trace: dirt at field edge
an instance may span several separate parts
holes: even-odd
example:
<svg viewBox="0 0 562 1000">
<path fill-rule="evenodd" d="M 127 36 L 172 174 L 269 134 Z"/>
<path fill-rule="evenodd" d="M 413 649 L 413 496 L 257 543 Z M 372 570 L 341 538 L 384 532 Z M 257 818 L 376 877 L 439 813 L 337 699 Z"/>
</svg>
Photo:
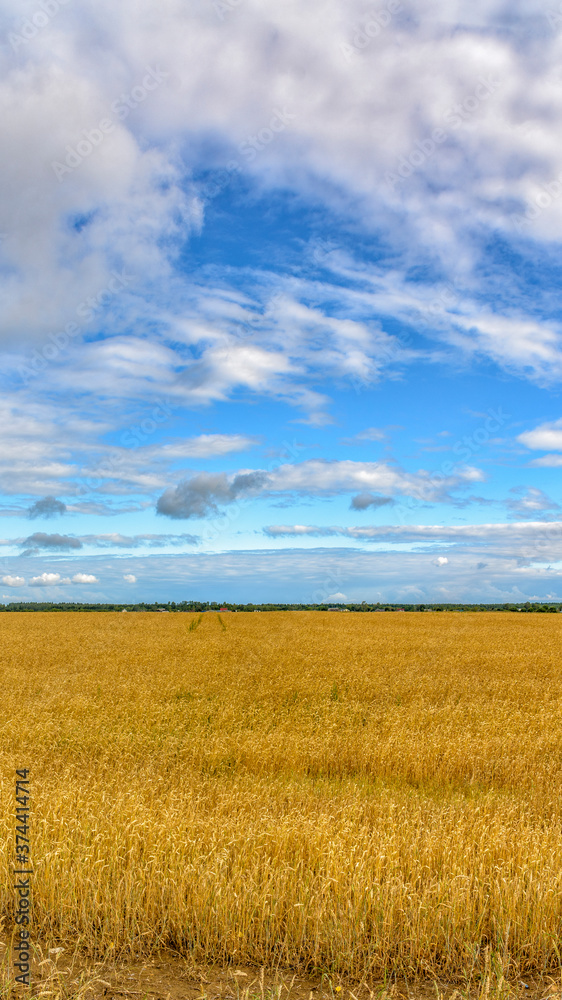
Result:
<svg viewBox="0 0 562 1000">
<path fill-rule="evenodd" d="M 308 977 L 286 970 L 269 971 L 247 966 L 236 967 L 196 966 L 173 954 L 165 953 L 144 961 L 115 961 L 95 962 L 79 956 L 66 956 L 63 949 L 43 959 L 40 953 L 35 963 L 31 989 L 24 987 L 14 988 L 9 972 L 10 966 L 7 946 L 0 944 L 0 959 L 2 974 L 0 997 L 47 998 L 61 1000 L 163 1000 L 387 1000 L 460 1000 L 469 996 L 475 1000 L 491 1000 L 497 998 L 519 1000 L 562 1000 L 562 982 L 560 976 L 530 977 L 504 985 L 499 991 L 493 984 L 475 985 L 469 992 L 458 985 L 440 981 L 422 981 L 370 982 L 349 985 L 343 980 L 326 974 Z"/>
</svg>

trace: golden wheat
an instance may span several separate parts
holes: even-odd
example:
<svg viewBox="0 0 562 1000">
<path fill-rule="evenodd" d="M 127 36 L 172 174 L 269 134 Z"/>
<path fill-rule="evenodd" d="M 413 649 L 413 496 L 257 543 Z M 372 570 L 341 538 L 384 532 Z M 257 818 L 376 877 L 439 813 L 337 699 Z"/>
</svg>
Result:
<svg viewBox="0 0 562 1000">
<path fill-rule="evenodd" d="M 157 948 L 174 948 L 198 961 L 293 965 L 358 978 L 401 972 L 407 975 L 465 977 L 493 961 L 505 977 L 558 968 L 562 916 L 562 673 L 560 663 L 562 619 L 555 615 L 475 614 L 337 614 L 285 612 L 201 617 L 182 614 L 5 614 L 0 617 L 1 749 L 0 909 L 9 930 L 14 910 L 12 883 L 15 767 L 32 769 L 33 934 L 52 944 L 76 945 L 91 955 L 146 954 Z"/>
</svg>

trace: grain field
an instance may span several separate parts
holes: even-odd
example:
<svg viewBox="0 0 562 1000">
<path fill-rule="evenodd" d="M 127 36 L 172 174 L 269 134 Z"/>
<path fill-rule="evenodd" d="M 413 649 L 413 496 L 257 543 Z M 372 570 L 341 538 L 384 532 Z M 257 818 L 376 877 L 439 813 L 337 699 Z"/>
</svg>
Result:
<svg viewBox="0 0 562 1000">
<path fill-rule="evenodd" d="M 558 969 L 562 926 L 562 616 L 488 613 L 336 614 L 312 612 L 280 612 L 259 614 L 4 614 L 0 617 L 1 743 L 0 912 L 9 935 L 15 910 L 12 885 L 15 767 L 30 767 L 32 786 L 33 933 L 51 946 L 77 947 L 86 954 L 143 956 L 163 947 L 200 961 L 323 970 L 353 980 L 399 973 L 414 977 L 479 975 L 487 962 L 507 978 Z"/>
</svg>

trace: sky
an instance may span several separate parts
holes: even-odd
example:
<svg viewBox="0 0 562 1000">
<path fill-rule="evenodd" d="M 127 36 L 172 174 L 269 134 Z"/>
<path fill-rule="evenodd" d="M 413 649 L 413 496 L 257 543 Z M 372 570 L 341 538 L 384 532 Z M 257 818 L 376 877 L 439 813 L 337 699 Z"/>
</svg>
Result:
<svg viewBox="0 0 562 1000">
<path fill-rule="evenodd" d="M 119 0 L 0 0 L 0 409 L 0 600 L 32 601 L 424 602 L 562 600 L 562 296 L 562 2 L 472 0 Z"/>
</svg>

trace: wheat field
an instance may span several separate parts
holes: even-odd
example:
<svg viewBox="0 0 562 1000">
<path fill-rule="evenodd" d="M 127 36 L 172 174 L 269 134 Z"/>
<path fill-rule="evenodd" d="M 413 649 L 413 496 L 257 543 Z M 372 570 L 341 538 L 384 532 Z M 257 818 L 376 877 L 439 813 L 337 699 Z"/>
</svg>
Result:
<svg viewBox="0 0 562 1000">
<path fill-rule="evenodd" d="M 14 768 L 30 767 L 32 792 L 33 936 L 51 945 L 74 947 L 89 955 L 146 955 L 155 949 L 173 949 L 197 962 L 240 963 L 326 971 L 353 980 L 397 974 L 465 980 L 488 965 L 507 978 L 559 969 L 562 920 L 562 675 L 561 664 L 562 616 L 488 613 L 334 614 L 314 612 L 243 614 L 12 613 L 0 616 L 1 740 L 0 913 L 9 936 L 13 921 Z"/>
</svg>

